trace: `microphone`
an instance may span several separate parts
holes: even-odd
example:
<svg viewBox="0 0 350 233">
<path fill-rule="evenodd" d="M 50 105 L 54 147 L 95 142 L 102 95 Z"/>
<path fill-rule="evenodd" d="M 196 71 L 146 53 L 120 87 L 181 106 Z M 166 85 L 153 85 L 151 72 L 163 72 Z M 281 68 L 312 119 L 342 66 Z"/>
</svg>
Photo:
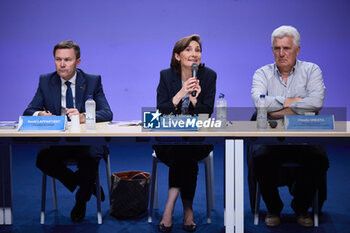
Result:
<svg viewBox="0 0 350 233">
<path fill-rule="evenodd" d="M 191 67 L 192 73 L 192 77 L 196 77 L 198 72 L 198 64 L 196 63 L 192 63 Z M 194 97 L 195 97 L 197 92 L 195 91 L 194 91 L 190 94 Z"/>
<path fill-rule="evenodd" d="M 269 124 L 271 128 L 276 128 L 278 123 L 277 122 L 276 120 L 268 120 L 268 124 Z"/>
</svg>

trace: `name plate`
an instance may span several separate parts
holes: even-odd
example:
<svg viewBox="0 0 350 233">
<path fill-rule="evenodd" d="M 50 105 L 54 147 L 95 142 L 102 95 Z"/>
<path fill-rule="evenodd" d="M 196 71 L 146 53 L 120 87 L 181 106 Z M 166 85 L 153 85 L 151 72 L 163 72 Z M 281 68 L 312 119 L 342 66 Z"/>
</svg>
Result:
<svg viewBox="0 0 350 233">
<path fill-rule="evenodd" d="M 21 131 L 64 131 L 66 126 L 66 116 L 20 116 L 19 121 L 19 125 L 18 130 Z"/>
<path fill-rule="evenodd" d="M 286 115 L 284 119 L 285 129 L 288 130 L 334 130 L 334 115 Z"/>
</svg>

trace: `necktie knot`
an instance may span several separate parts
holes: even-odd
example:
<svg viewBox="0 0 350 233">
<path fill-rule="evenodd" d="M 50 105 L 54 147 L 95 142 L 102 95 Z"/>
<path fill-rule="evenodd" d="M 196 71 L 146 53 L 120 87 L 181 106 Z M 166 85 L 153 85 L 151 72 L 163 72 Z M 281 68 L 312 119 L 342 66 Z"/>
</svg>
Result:
<svg viewBox="0 0 350 233">
<path fill-rule="evenodd" d="M 71 82 L 70 81 L 66 81 L 65 83 L 68 89 L 69 87 L 70 89 Z"/>
</svg>

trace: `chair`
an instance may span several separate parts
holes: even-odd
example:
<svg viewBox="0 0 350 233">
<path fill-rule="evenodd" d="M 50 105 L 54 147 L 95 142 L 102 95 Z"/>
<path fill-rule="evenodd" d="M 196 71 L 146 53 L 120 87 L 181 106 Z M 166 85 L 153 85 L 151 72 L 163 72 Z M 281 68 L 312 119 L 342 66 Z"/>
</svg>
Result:
<svg viewBox="0 0 350 233">
<path fill-rule="evenodd" d="M 261 192 L 260 194 L 260 189 L 258 181 L 256 181 L 255 203 L 254 206 L 254 225 L 258 225 L 259 221 L 259 214 L 260 200 Z M 319 226 L 319 189 L 317 189 L 315 195 L 312 208 L 314 215 L 314 226 L 317 227 Z M 281 166 L 282 169 L 287 169 L 285 170 L 292 169 L 295 171 L 299 166 L 298 164 L 294 163 L 286 163 Z M 281 181 L 280 179 L 279 184 L 279 186 L 288 185 L 285 181 Z"/>
<path fill-rule="evenodd" d="M 209 155 L 205 158 L 199 162 L 203 163 L 205 168 L 206 186 L 207 213 L 207 222 L 211 224 L 211 212 L 214 208 L 214 179 L 213 156 L 213 151 L 211 151 Z M 157 171 L 158 167 L 157 164 L 162 161 L 160 161 L 157 157 L 155 151 L 153 151 L 152 156 L 152 178 L 151 187 L 149 212 L 148 221 L 150 223 L 152 223 L 153 209 L 153 207 L 158 210 L 158 175 Z"/>
<path fill-rule="evenodd" d="M 254 173 L 253 168 L 253 161 L 251 149 L 253 145 L 247 144 L 247 154 L 248 174 L 248 178 L 249 190 L 251 209 L 253 213 L 254 217 L 254 225 L 258 225 L 259 219 L 260 195 L 261 197 L 260 191 L 259 184 Z M 317 227 L 319 226 L 319 214 L 321 211 L 323 203 L 326 199 L 327 187 L 327 170 L 322 178 L 320 178 L 322 182 L 319 187 L 316 191 L 312 207 L 314 215 L 314 226 Z M 278 186 L 283 186 L 287 185 L 291 194 L 293 192 L 292 188 L 294 180 L 297 170 L 300 165 L 296 163 L 285 163 L 281 165 L 279 177 Z M 256 121 L 257 112 L 254 112 L 250 120 L 252 121 Z M 278 139 L 281 141 L 282 139 Z M 326 157 L 326 153 L 324 152 Z"/>
<path fill-rule="evenodd" d="M 97 206 L 97 220 L 98 224 L 102 224 L 101 202 L 100 178 L 99 173 L 99 165 L 97 169 L 96 186 L 97 188 L 96 192 Z M 41 214 L 40 223 L 43 224 L 45 223 L 45 215 L 46 193 L 46 184 L 47 176 L 44 172 L 42 178 L 42 191 L 41 210 Z M 105 152 L 103 158 L 105 162 L 106 167 L 107 179 L 108 189 L 108 193 L 110 196 L 111 186 L 111 176 L 110 163 L 109 152 L 107 147 L 103 147 Z M 53 200 L 54 210 L 57 210 L 57 204 L 56 185 L 55 178 L 52 177 L 52 186 Z M 78 162 L 74 161 L 71 160 L 66 162 L 67 165 L 76 165 L 77 163 Z"/>
</svg>

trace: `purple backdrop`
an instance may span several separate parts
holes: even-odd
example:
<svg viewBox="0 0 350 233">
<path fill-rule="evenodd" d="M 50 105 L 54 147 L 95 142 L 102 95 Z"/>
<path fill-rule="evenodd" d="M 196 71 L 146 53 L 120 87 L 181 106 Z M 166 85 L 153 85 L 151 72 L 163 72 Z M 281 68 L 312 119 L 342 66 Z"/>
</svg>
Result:
<svg viewBox="0 0 350 233">
<path fill-rule="evenodd" d="M 348 71 L 350 48 L 348 44 L 350 40 L 350 2 L 346 0 L 303 1 L 297 0 L 215 0 L 176 0 L 136 0 L 122 1 L 106 0 L 100 1 L 86 0 L 82 1 L 64 0 L 57 1 L 35 0 L 15 0 L 9 1 L 1 0 L 0 5 L 0 49 L 1 53 L 0 76 L 1 120 L 13 120 L 18 118 L 33 97 L 37 87 L 39 74 L 54 71 L 53 46 L 60 41 L 71 39 L 80 45 L 82 52 L 82 61 L 79 67 L 87 72 L 101 74 L 105 92 L 114 113 L 114 120 L 141 119 L 141 107 L 151 107 L 156 105 L 156 89 L 159 79 L 159 70 L 169 67 L 172 49 L 176 41 L 181 37 L 196 33 L 201 35 L 203 42 L 202 61 L 218 73 L 217 92 L 225 93 L 230 107 L 245 107 L 252 106 L 250 91 L 252 76 L 255 70 L 264 65 L 274 61 L 270 47 L 270 33 L 277 27 L 283 24 L 296 26 L 301 35 L 301 50 L 299 59 L 317 63 L 323 71 L 326 90 L 325 106 L 350 107 L 348 87 L 350 83 Z"/>
</svg>

